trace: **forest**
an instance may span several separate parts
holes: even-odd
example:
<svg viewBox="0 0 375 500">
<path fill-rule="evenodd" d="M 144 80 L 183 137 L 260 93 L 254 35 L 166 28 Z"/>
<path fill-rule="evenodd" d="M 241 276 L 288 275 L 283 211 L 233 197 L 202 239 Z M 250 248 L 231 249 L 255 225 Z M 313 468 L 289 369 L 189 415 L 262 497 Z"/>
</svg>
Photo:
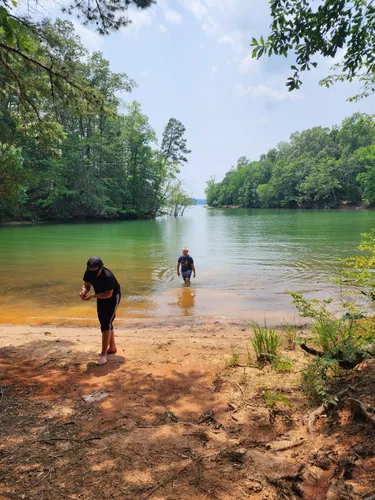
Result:
<svg viewBox="0 0 375 500">
<path fill-rule="evenodd" d="M 220 183 L 211 178 L 207 181 L 206 194 L 208 205 L 216 207 L 233 205 L 248 208 L 336 208 L 346 206 L 365 206 L 370 207 L 375 204 L 375 122 L 371 115 L 356 113 L 343 121 L 341 125 L 332 128 L 316 127 L 292 134 L 288 142 L 282 142 L 262 156 L 258 161 L 252 161 L 245 157 L 240 157 L 236 165 L 227 172 Z"/>
<path fill-rule="evenodd" d="M 89 53 L 83 46 L 71 22 L 58 20 L 53 23 L 45 20 L 37 33 L 24 19 L 26 26 L 24 36 L 18 25 L 17 45 L 23 44 L 23 52 L 0 49 L 0 220 L 58 220 L 136 218 L 154 217 L 163 214 L 179 215 L 192 201 L 184 191 L 178 175 L 190 152 L 186 145 L 185 128 L 177 119 L 171 118 L 166 125 L 160 142 L 138 102 L 123 103 L 118 95 L 131 92 L 137 84 L 125 74 L 111 72 L 109 63 L 99 52 Z M 9 31 L 8 38 L 12 38 L 13 31 Z"/>
</svg>

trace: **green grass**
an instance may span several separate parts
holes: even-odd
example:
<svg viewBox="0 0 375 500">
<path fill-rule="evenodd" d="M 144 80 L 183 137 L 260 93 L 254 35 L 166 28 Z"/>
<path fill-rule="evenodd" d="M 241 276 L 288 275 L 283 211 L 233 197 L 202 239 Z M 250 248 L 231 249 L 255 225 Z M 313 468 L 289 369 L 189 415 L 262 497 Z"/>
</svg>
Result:
<svg viewBox="0 0 375 500">
<path fill-rule="evenodd" d="M 239 354 L 237 351 L 233 351 L 232 355 L 230 359 L 226 361 L 226 367 L 229 368 L 235 367 L 238 366 L 239 362 Z"/>
<path fill-rule="evenodd" d="M 264 400 L 266 405 L 268 409 L 274 409 L 277 405 L 279 403 L 289 406 L 291 406 L 291 403 L 289 399 L 285 396 L 272 391 L 266 391 L 263 395 Z"/>
<path fill-rule="evenodd" d="M 273 357 L 276 357 L 282 345 L 282 338 L 280 333 L 275 330 L 264 327 L 255 324 L 253 325 L 254 337 L 251 342 L 258 362 L 271 362 Z"/>
<path fill-rule="evenodd" d="M 286 323 L 285 326 L 285 333 L 284 335 L 286 343 L 286 348 L 289 350 L 295 350 L 296 346 L 297 332 L 297 328 L 296 326 L 292 324 Z"/>
<path fill-rule="evenodd" d="M 278 356 L 271 360 L 271 366 L 276 372 L 283 373 L 287 373 L 292 372 L 294 367 L 294 363 L 291 359 Z"/>
</svg>

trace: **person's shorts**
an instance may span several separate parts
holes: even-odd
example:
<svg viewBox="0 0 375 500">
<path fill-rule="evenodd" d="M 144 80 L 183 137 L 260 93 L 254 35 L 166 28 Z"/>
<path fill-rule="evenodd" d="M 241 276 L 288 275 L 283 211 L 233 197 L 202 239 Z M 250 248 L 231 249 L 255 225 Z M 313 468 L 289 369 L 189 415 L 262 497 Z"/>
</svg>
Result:
<svg viewBox="0 0 375 500">
<path fill-rule="evenodd" d="M 184 280 L 189 279 L 189 280 L 191 279 L 192 271 L 193 270 L 189 270 L 185 272 L 182 272 L 182 277 Z"/>
<path fill-rule="evenodd" d="M 121 299 L 121 293 L 114 295 L 108 299 L 97 299 L 97 309 L 98 317 L 100 324 L 102 332 L 113 329 L 113 322 L 116 316 L 116 311 Z"/>
</svg>

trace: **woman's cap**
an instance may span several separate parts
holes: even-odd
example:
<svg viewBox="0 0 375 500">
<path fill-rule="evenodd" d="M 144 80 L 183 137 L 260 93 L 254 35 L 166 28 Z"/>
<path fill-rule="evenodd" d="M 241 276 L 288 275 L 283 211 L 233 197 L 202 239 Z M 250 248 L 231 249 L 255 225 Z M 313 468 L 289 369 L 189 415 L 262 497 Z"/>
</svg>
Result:
<svg viewBox="0 0 375 500">
<path fill-rule="evenodd" d="M 104 264 L 100 257 L 96 256 L 92 256 L 94 257 L 90 257 L 87 262 L 87 267 L 94 267 L 99 266 L 97 267 L 101 268 L 105 265 Z"/>
</svg>

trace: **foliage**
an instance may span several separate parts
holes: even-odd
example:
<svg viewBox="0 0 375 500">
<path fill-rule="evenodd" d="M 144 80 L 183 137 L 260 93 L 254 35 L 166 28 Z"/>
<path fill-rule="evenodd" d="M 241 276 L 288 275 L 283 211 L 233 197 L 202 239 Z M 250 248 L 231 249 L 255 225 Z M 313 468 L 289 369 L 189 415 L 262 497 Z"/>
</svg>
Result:
<svg viewBox="0 0 375 500">
<path fill-rule="evenodd" d="M 341 50 L 342 61 L 337 67 L 342 71 L 337 75 L 326 79 L 324 83 L 329 86 L 336 81 L 352 80 L 357 77 L 369 76 L 370 81 L 374 83 L 375 55 L 374 27 L 375 23 L 375 7 L 372 0 L 323 0 L 317 5 L 309 0 L 270 0 L 271 14 L 271 32 L 266 40 L 262 37 L 258 40 L 253 38 L 252 42 L 253 50 L 253 57 L 259 58 L 263 56 L 281 55 L 286 57 L 293 52 L 295 61 L 291 67 L 292 74 L 287 80 L 286 84 L 289 90 L 299 89 L 302 83 L 300 74 L 318 66 L 318 56 L 333 59 Z M 364 90 L 365 95 L 371 85 Z"/>
<path fill-rule="evenodd" d="M 207 181 L 206 194 L 207 203 L 211 206 L 237 205 L 247 208 L 333 208 L 343 205 L 357 206 L 363 204 L 370 206 L 375 205 L 375 124 L 372 116 L 356 113 L 343 121 L 340 127 L 327 128 L 317 127 L 292 134 L 288 143 L 280 143 L 257 161 L 251 161 L 241 156 L 236 165 L 228 171 L 220 183 L 211 178 Z"/>
<path fill-rule="evenodd" d="M 185 135 L 186 130 L 182 123 L 175 118 L 171 118 L 168 122 L 163 133 L 161 150 L 165 156 L 166 160 L 176 165 L 177 168 L 187 162 L 187 156 L 191 151 L 187 147 Z"/>
<path fill-rule="evenodd" d="M 345 266 L 340 278 L 335 281 L 341 285 L 348 287 L 350 291 L 355 291 L 368 299 L 371 307 L 374 307 L 375 303 L 375 279 L 374 275 L 375 261 L 375 229 L 370 232 L 362 235 L 362 241 L 358 248 L 361 252 L 360 254 L 355 256 L 344 259 L 341 261 Z"/>
<path fill-rule="evenodd" d="M 281 394 L 271 391 L 266 391 L 263 395 L 267 408 L 271 409 L 271 410 L 275 409 L 278 404 L 282 404 L 284 405 L 291 406 L 291 403 L 289 399 L 285 396 Z"/>
<path fill-rule="evenodd" d="M 303 373 L 303 390 L 313 402 L 320 403 L 322 402 L 337 405 L 338 399 L 332 392 L 332 377 L 336 375 L 339 370 L 337 361 L 329 357 L 325 357 L 321 358 L 315 358 L 310 361 Z"/>
<path fill-rule="evenodd" d="M 342 367 L 352 367 L 375 354 L 375 331 L 368 327 L 368 321 L 358 312 L 351 307 L 341 318 L 337 318 L 328 309 L 329 300 L 321 302 L 313 299 L 309 300 L 305 299 L 302 294 L 295 292 L 290 292 L 300 316 L 309 318 L 313 321 L 312 326 L 312 331 L 314 335 L 314 344 L 323 351 L 317 352 L 318 356 L 313 358 L 309 363 L 303 375 L 305 389 L 308 395 L 317 401 L 336 402 L 331 393 L 332 376 L 338 376 Z"/>
<path fill-rule="evenodd" d="M 253 326 L 254 336 L 251 342 L 257 358 L 258 362 L 271 361 L 273 357 L 277 356 L 280 348 L 282 344 L 282 340 L 280 335 L 277 331 L 264 327 L 254 324 Z"/>
<path fill-rule="evenodd" d="M 0 96 L 0 219 L 24 218 L 33 220 L 51 219 L 153 217 L 165 213 L 181 214 L 191 202 L 178 179 L 178 162 L 171 161 L 157 146 L 157 137 L 139 103 L 134 102 L 125 106 L 125 114 L 120 114 L 121 100 L 117 97 L 120 92 L 130 92 L 136 84 L 124 74 L 111 72 L 108 61 L 99 53 L 87 54 L 69 21 L 44 24 L 44 28 L 53 36 L 55 56 L 67 60 L 66 71 L 72 72 L 86 84 L 87 96 L 96 100 L 92 103 L 78 98 L 66 81 L 54 80 L 55 96 L 53 102 L 49 99 L 50 84 L 44 72 L 37 72 L 26 64 L 18 64 L 17 69 L 33 95 L 21 103 L 18 86 L 6 85 Z M 173 153 L 180 159 L 188 153 L 183 125 L 174 118 L 179 134 L 173 145 Z M 34 108 L 40 114 L 40 121 L 35 117 Z M 4 75 L 0 64 L 0 78 Z"/>
<path fill-rule="evenodd" d="M 226 361 L 226 367 L 234 367 L 238 366 L 239 360 L 239 354 L 237 351 L 233 351 L 230 359 Z"/>
<path fill-rule="evenodd" d="M 277 356 L 271 359 L 271 367 L 277 372 L 281 373 L 285 373 L 293 371 L 294 364 L 292 360 L 291 359 L 279 356 Z"/>
<path fill-rule="evenodd" d="M 85 105 L 99 110 L 104 103 L 99 92 L 94 92 L 77 63 L 85 51 L 77 38 L 71 36 L 71 24 L 66 22 L 52 23 L 41 18 L 38 8 L 48 11 L 41 0 L 32 1 L 0 0 L 0 79 L 3 92 L 10 92 L 14 97 L 13 102 L 20 110 L 19 120 L 27 124 L 32 117 L 42 125 L 45 119 L 41 103 L 41 98 L 47 106 L 51 107 L 61 104 Z M 130 6 L 145 9 L 151 6 L 154 0 L 98 0 L 93 3 L 88 0 L 73 0 L 72 4 L 62 9 L 65 13 L 77 16 L 85 25 L 90 24 L 94 25 L 100 34 L 107 34 L 111 31 L 115 31 L 131 22 L 124 14 Z M 63 31 L 68 31 L 66 40 Z"/>
</svg>

